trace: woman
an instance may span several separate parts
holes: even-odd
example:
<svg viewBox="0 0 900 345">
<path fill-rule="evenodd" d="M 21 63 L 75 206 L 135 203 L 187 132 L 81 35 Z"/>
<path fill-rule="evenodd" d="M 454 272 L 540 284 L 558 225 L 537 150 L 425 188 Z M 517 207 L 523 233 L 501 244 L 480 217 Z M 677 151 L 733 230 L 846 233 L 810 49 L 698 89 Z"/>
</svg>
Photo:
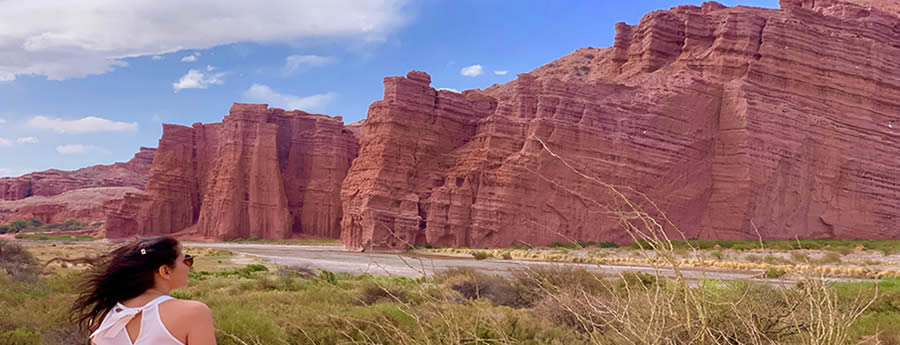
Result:
<svg viewBox="0 0 900 345">
<path fill-rule="evenodd" d="M 201 302 L 175 299 L 169 296 L 170 291 L 186 285 L 190 267 L 193 263 L 193 257 L 183 254 L 181 244 L 173 237 L 157 237 L 137 241 L 118 248 L 104 257 L 102 262 L 96 267 L 82 287 L 82 292 L 73 307 L 73 318 L 76 323 L 92 332 L 90 337 L 92 345 L 215 345 L 215 338 L 211 310 Z"/>
</svg>

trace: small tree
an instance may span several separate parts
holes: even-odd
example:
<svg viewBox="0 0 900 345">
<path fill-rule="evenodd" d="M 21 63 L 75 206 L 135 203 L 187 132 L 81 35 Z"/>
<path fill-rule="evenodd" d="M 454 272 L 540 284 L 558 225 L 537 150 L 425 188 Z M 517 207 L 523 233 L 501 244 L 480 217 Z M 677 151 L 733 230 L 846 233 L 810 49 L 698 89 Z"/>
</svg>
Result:
<svg viewBox="0 0 900 345">
<path fill-rule="evenodd" d="M 28 220 L 19 218 L 21 219 L 16 219 L 12 221 L 8 224 L 9 232 L 18 232 L 25 229 L 32 227 L 32 222 Z"/>
</svg>

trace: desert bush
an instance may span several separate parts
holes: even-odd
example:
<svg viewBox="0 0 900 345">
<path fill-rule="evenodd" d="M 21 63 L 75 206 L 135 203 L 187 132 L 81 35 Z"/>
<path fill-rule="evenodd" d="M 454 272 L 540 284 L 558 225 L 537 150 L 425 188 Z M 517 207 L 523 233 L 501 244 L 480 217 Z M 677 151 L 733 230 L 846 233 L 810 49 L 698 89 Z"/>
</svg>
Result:
<svg viewBox="0 0 900 345">
<path fill-rule="evenodd" d="M 472 251 L 472 256 L 477 260 L 484 260 L 489 258 L 492 257 L 492 254 L 486 251 L 474 251 L 473 253 Z"/>
<path fill-rule="evenodd" d="M 482 298 L 489 300 L 497 305 L 516 307 L 523 307 L 531 305 L 531 301 L 526 298 L 523 287 L 515 284 L 508 280 L 498 276 L 490 275 L 466 268 L 456 268 L 443 271 L 437 278 L 452 290 L 457 292 L 461 297 L 471 300 Z"/>
<path fill-rule="evenodd" d="M 511 283 L 519 290 L 518 295 L 523 306 L 530 306 L 536 304 L 549 295 L 573 289 L 580 289 L 592 294 L 603 294 L 609 291 L 611 287 L 611 283 L 598 274 L 590 272 L 583 268 L 577 268 L 569 266 L 549 265 L 524 266 L 511 270 Z"/>
<path fill-rule="evenodd" d="M 4 241 L 0 241 L 0 268 L 4 271 L 13 279 L 17 281 L 32 281 L 36 279 L 41 272 L 41 267 L 31 254 L 26 251 L 20 244 L 14 242 Z"/>
<path fill-rule="evenodd" d="M 764 273 L 765 278 L 773 278 L 771 279 L 779 278 L 783 277 L 786 273 L 786 271 L 782 269 L 773 267 L 769 267 Z"/>
<path fill-rule="evenodd" d="M 837 252 L 827 252 L 823 257 L 816 259 L 812 260 L 813 263 L 822 265 L 829 264 L 838 264 L 842 262 L 842 257 L 841 253 Z"/>
</svg>

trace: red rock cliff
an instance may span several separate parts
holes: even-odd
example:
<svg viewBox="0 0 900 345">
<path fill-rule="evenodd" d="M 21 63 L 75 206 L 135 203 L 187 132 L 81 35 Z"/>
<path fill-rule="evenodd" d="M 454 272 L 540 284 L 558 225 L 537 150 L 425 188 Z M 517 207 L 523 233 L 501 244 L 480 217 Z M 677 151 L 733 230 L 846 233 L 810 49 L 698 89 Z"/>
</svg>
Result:
<svg viewBox="0 0 900 345">
<path fill-rule="evenodd" d="M 431 89 L 429 76 L 421 72 L 385 79 L 385 99 L 371 104 L 358 156 L 343 185 L 342 239 L 348 248 L 400 247 L 408 243 L 496 248 L 518 243 L 545 245 L 553 241 L 587 240 L 629 242 L 616 219 L 595 204 L 616 208 L 607 192 L 575 174 L 541 148 L 538 138 L 581 171 L 606 182 L 646 193 L 689 238 L 709 239 L 882 238 L 900 238 L 900 121 L 900 24 L 896 11 L 869 7 L 878 1 L 858 0 L 862 5 L 836 1 L 783 0 L 781 10 L 740 7 L 728 8 L 713 2 L 650 13 L 637 25 L 617 24 L 615 44 L 607 49 L 584 48 L 498 87 L 456 93 Z"/>
<path fill-rule="evenodd" d="M 222 123 L 208 124 L 195 124 L 191 127 L 165 125 L 145 193 L 128 195 L 120 208 L 110 215 L 107 222 L 107 237 L 120 237 L 170 234 L 183 231 L 207 239 L 257 238 L 278 239 L 296 236 L 339 237 L 341 216 L 340 185 L 358 151 L 357 138 L 351 130 L 345 130 L 341 118 L 279 109 L 268 109 L 266 105 L 235 104 Z"/>
<path fill-rule="evenodd" d="M 34 196 L 51 196 L 61 194 L 67 191 L 85 188 L 108 187 L 131 187 L 141 189 L 145 187 L 149 170 L 155 153 L 155 149 L 142 147 L 139 152 L 135 154 L 133 158 L 127 162 L 108 165 L 97 165 L 72 171 L 65 171 L 53 169 L 29 174 L 17 177 L 0 178 L 0 200 L 18 200 Z"/>
</svg>

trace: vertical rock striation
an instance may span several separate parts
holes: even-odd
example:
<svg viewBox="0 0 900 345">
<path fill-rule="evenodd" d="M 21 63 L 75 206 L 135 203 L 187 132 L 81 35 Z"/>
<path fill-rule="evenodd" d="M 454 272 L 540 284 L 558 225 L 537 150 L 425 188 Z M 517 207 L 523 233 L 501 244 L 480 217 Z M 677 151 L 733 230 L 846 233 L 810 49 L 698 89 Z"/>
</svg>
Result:
<svg viewBox="0 0 900 345">
<path fill-rule="evenodd" d="M 129 237 L 180 233 L 207 239 L 257 238 L 280 239 L 301 236 L 338 238 L 341 215 L 339 192 L 341 183 L 358 151 L 357 139 L 353 132 L 344 128 L 342 118 L 269 108 L 265 105 L 234 104 L 222 123 L 195 124 L 191 127 L 165 125 L 147 187 L 143 193 L 128 194 L 121 206 L 108 216 L 107 237 Z"/>
<path fill-rule="evenodd" d="M 876 0 L 836 1 L 783 0 L 781 10 L 740 7 L 729 8 L 713 2 L 650 13 L 637 25 L 617 24 L 615 45 L 607 49 L 584 48 L 500 86 L 460 93 L 432 90 L 428 74 L 412 71 L 405 77 L 386 77 L 384 99 L 371 105 L 360 144 L 360 153 L 342 186 L 344 244 L 350 248 L 397 248 L 409 244 L 492 247 L 523 243 L 538 245 L 575 240 L 627 242 L 631 240 L 608 210 L 620 208 L 606 189 L 579 176 L 542 148 L 541 141 L 588 176 L 620 187 L 630 197 L 648 196 L 689 239 L 897 238 L 900 203 L 900 58 L 900 21 L 895 7 L 881 10 Z"/>
</svg>

